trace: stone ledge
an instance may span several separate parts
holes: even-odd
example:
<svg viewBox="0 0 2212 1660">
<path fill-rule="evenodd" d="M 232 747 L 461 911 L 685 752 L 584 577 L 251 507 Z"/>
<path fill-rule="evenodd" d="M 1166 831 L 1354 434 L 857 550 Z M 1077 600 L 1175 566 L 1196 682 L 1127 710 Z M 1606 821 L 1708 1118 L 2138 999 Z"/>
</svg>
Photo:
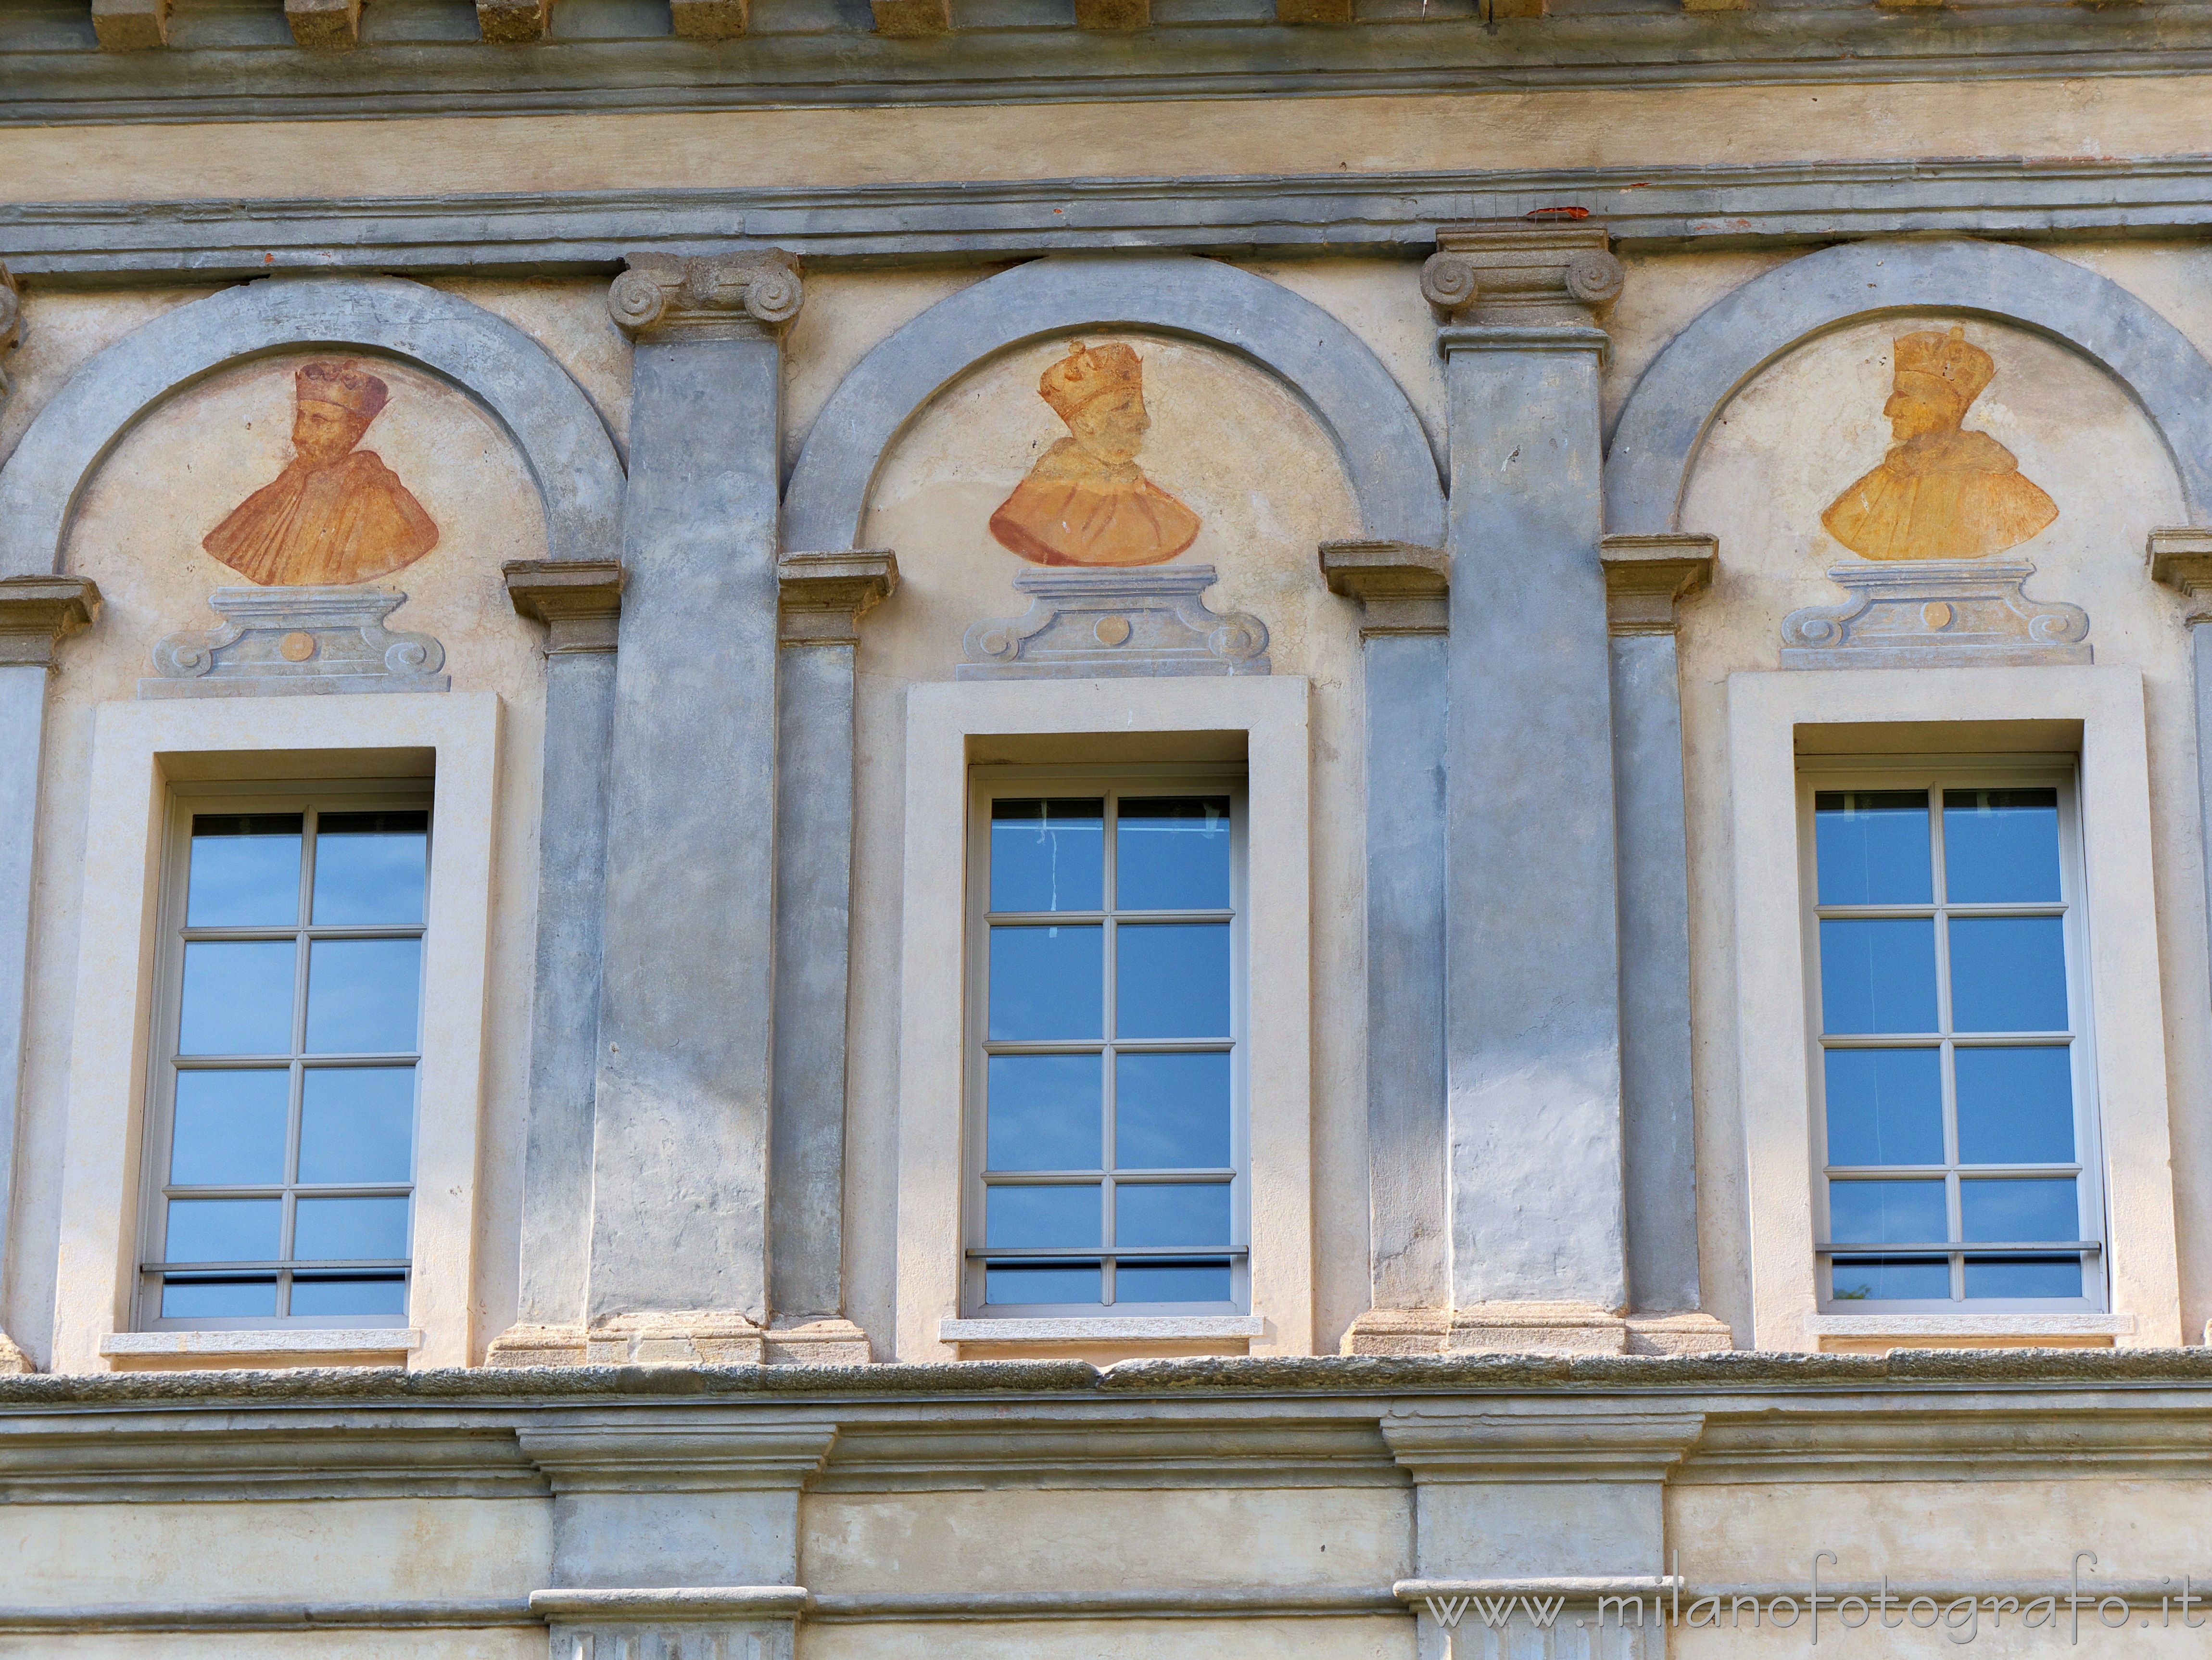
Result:
<svg viewBox="0 0 2212 1660">
<path fill-rule="evenodd" d="M 528 1600 L 532 1613 L 544 1619 L 588 1620 L 608 1619 L 702 1620 L 789 1617 L 803 1613 L 811 1602 L 807 1590 L 796 1586 L 740 1586 L 631 1589 L 549 1589 L 532 1592 Z"/>
<path fill-rule="evenodd" d="M 109 1334 L 100 1340 L 99 1353 L 110 1357 L 389 1353 L 417 1351 L 423 1346 L 423 1331 L 412 1328 L 173 1330 Z"/>
<path fill-rule="evenodd" d="M 1845 1336 L 1879 1335 L 1935 1339 L 1953 1336 L 2122 1336 L 2133 1335 L 2138 1328 L 2135 1316 L 2125 1314 L 1961 1314 L 1954 1315 L 1857 1315 L 1813 1314 L 1806 1316 L 1806 1329 L 1809 1335 Z"/>
<path fill-rule="evenodd" d="M 1266 1322 L 1261 1316 L 1121 1316 L 982 1319 L 941 1318 L 938 1328 L 940 1342 L 971 1344 L 1053 1343 L 1115 1343 L 1257 1339 L 1264 1335 Z"/>
</svg>

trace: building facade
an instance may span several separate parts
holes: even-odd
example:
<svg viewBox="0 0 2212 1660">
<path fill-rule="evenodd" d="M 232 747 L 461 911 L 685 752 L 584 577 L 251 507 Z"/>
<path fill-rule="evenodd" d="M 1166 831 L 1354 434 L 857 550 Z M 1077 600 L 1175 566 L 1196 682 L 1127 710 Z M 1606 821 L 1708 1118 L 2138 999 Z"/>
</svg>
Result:
<svg viewBox="0 0 2212 1660">
<path fill-rule="evenodd" d="M 1420 0 L 24 0 L 0 33 L 0 1653 L 614 1660 L 872 1660 L 899 1654 L 1545 1660 L 2093 1647 L 2198 1655 L 2212 1560 L 2212 175 L 2204 6 Z"/>
</svg>

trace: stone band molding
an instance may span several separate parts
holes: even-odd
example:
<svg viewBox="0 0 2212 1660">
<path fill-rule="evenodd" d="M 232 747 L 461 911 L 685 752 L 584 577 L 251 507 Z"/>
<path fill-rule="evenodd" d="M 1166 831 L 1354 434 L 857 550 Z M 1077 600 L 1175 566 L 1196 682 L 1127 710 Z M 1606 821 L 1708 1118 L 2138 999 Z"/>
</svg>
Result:
<svg viewBox="0 0 2212 1660">
<path fill-rule="evenodd" d="M 546 655 L 612 653 L 617 647 L 622 591 L 627 575 L 618 559 L 556 561 L 510 561 L 501 565 L 502 579 L 516 612 L 547 625 Z"/>
<path fill-rule="evenodd" d="M 1211 342 L 1249 358 L 1292 386 L 1334 438 L 1369 535 L 1433 546 L 1443 542 L 1444 505 L 1435 449 L 1408 398 L 1369 347 L 1334 317 L 1277 283 L 1215 261 L 1176 254 L 1062 255 L 1034 261 L 969 286 L 942 301 L 878 344 L 843 380 L 812 426 L 784 496 L 785 542 L 797 548 L 854 546 L 875 476 L 891 445 L 930 399 L 972 366 L 1011 346 L 1090 329 L 1158 331 Z"/>
</svg>

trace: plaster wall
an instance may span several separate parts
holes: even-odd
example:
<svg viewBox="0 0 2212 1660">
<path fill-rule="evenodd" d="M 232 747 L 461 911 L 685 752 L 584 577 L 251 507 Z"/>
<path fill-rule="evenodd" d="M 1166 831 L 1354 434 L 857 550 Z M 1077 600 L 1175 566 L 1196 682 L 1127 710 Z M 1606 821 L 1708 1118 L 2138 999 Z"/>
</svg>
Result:
<svg viewBox="0 0 2212 1660">
<path fill-rule="evenodd" d="M 1328 98 L 866 108 L 184 125 L 162 127 L 157 145 L 140 126 L 13 127 L 0 134 L 0 166 L 25 200 L 69 201 L 434 195 L 448 192 L 882 184 L 918 180 L 1192 176 L 1471 168 L 1626 167 L 1926 156 L 2083 156 L 2198 154 L 2205 148 L 2192 80 L 2148 76 L 2073 79 L 1542 90 Z"/>
</svg>

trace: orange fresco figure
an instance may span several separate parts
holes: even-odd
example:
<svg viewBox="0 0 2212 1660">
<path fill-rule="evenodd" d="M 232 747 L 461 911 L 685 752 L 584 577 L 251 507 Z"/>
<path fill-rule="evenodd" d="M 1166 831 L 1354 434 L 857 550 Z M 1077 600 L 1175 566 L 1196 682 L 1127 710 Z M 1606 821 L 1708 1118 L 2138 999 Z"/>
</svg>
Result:
<svg viewBox="0 0 2212 1660">
<path fill-rule="evenodd" d="M 1133 459 L 1151 423 L 1141 396 L 1141 360 L 1127 344 L 1111 343 L 1091 349 L 1076 341 L 1066 357 L 1048 369 L 1040 380 L 1039 393 L 1068 427 L 1072 435 L 1055 443 L 990 518 L 994 538 L 1024 559 L 1042 565 L 1142 566 L 1170 561 L 1191 545 L 1202 524 L 1195 512 L 1146 478 Z"/>
<path fill-rule="evenodd" d="M 1947 333 L 1926 330 L 1896 340 L 1893 392 L 1884 407 L 1895 441 L 1880 465 L 1845 489 L 1822 514 L 1822 524 L 1843 545 L 1872 561 L 1972 558 L 2002 551 L 2032 538 L 2056 520 L 2059 510 L 2046 492 L 2019 473 L 2017 458 L 1986 433 L 1960 429 L 1966 410 L 1995 375 L 1994 360 L 1954 326 Z"/>
<path fill-rule="evenodd" d="M 295 375 L 295 458 L 273 482 L 252 494 L 203 540 L 204 550 L 258 585 L 270 586 L 359 583 L 404 568 L 435 547 L 438 526 L 376 453 L 354 448 L 388 399 L 388 386 L 353 362 L 325 360 L 307 364 Z"/>
</svg>

